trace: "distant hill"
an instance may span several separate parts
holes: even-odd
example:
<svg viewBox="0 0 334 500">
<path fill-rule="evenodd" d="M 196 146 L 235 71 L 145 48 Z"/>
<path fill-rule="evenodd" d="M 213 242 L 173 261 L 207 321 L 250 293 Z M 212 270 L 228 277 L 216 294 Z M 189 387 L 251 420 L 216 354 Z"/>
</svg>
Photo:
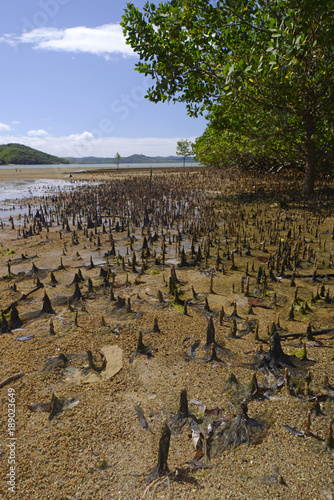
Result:
<svg viewBox="0 0 334 500">
<path fill-rule="evenodd" d="M 163 157 L 161 156 L 151 157 L 139 154 L 135 154 L 125 157 L 121 157 L 119 164 L 144 163 L 154 164 L 159 163 L 170 163 L 181 162 L 182 158 L 178 156 L 171 156 Z M 116 157 L 97 157 L 91 156 L 89 157 L 78 158 L 72 157 L 66 157 L 71 163 L 86 164 L 116 164 Z"/>
<path fill-rule="evenodd" d="M 4 145 L 0 145 L 0 165 L 7 165 L 11 164 L 18 165 L 55 164 L 68 164 L 71 162 L 69 160 L 48 154 L 29 147 L 27 146 L 15 143 L 12 143 Z"/>
</svg>

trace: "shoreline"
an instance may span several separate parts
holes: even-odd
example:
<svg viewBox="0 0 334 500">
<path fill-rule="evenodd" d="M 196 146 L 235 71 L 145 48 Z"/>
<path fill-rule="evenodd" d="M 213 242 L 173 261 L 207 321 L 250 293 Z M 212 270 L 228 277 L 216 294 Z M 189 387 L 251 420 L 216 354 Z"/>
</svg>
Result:
<svg viewBox="0 0 334 500">
<path fill-rule="evenodd" d="M 35 167 L 34 166 L 22 169 L 5 168 L 1 168 L 0 173 L 0 177 L 2 181 L 32 179 L 55 179 L 66 180 L 70 178 L 74 180 L 78 179 L 78 176 L 82 175 L 86 176 L 90 174 L 107 175 L 120 175 L 138 173 L 142 174 L 149 173 L 151 169 L 155 172 L 174 172 L 183 171 L 185 167 L 177 166 L 160 165 L 149 167 L 145 166 L 141 167 L 134 167 L 130 166 L 110 168 L 109 166 L 103 167 L 103 164 L 97 164 L 94 166 L 76 165 L 74 166 L 60 166 L 62 167 L 51 166 L 43 168 Z M 187 171 L 199 170 L 206 167 L 200 166 L 186 166 Z"/>
<path fill-rule="evenodd" d="M 38 168 L 34 167 L 21 169 L 5 168 L 1 168 L 0 172 L 1 180 L 13 180 L 36 179 L 40 178 L 49 179 L 67 179 L 70 172 L 68 167 L 57 167 L 52 166 L 45 168 Z"/>
</svg>

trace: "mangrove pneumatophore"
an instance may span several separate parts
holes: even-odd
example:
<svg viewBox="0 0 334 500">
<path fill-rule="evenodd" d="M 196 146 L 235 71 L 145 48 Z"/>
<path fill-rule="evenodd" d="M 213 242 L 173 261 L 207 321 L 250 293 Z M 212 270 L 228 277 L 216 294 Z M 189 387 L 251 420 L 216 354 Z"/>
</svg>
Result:
<svg viewBox="0 0 334 500">
<path fill-rule="evenodd" d="M 290 360 L 289 356 L 284 353 L 282 349 L 279 335 L 276 330 L 271 336 L 269 342 L 269 350 L 264 356 L 263 360 L 260 364 L 259 368 L 262 368 L 266 367 L 273 370 L 288 367 L 294 367 L 294 363 Z"/>
<path fill-rule="evenodd" d="M 241 410 L 236 417 L 229 421 L 223 431 L 219 432 L 216 438 L 216 448 L 218 452 L 222 452 L 227 449 L 237 447 L 244 443 L 248 443 L 249 444 L 257 442 L 263 438 L 269 425 L 263 421 L 248 417 L 248 407 L 246 401 L 243 401 L 240 405 Z"/>
<path fill-rule="evenodd" d="M 206 340 L 206 347 L 211 347 L 211 345 L 216 343 L 215 338 L 215 329 L 212 316 L 210 316 L 207 327 Z"/>
<path fill-rule="evenodd" d="M 78 283 L 75 283 L 75 289 L 73 294 L 70 298 L 70 303 L 71 303 L 75 301 L 79 301 L 82 297 L 81 291 Z"/>
<path fill-rule="evenodd" d="M 161 436 L 159 441 L 158 460 L 157 466 L 147 475 L 145 483 L 149 484 L 154 481 L 158 478 L 169 474 L 169 470 L 167 462 L 168 458 L 170 442 L 171 432 L 169 426 L 165 423 L 162 428 L 161 432 Z"/>
<path fill-rule="evenodd" d="M 154 321 L 153 332 L 156 333 L 160 333 L 160 329 L 158 323 L 158 318 L 156 317 L 155 316 Z"/>
<path fill-rule="evenodd" d="M 52 318 L 50 319 L 49 328 L 49 334 L 51 335 L 55 335 L 54 325 L 53 322 Z"/>
<path fill-rule="evenodd" d="M 0 332 L 0 334 L 6 333 L 10 333 L 11 330 L 10 329 L 6 318 L 3 312 L 1 314 Z"/>
<path fill-rule="evenodd" d="M 10 330 L 13 330 L 22 326 L 23 324 L 22 320 L 19 318 L 19 314 L 15 304 L 12 304 L 11 306 L 10 325 L 9 324 Z"/>
<path fill-rule="evenodd" d="M 52 307 L 50 299 L 47 294 L 46 291 L 44 294 L 42 307 L 41 312 L 41 313 L 56 314 Z"/>
<path fill-rule="evenodd" d="M 94 361 L 92 353 L 90 350 L 87 350 L 87 353 L 88 361 L 90 369 L 99 373 L 103 371 L 106 367 L 107 363 L 106 357 L 101 353 L 100 352 L 101 360 L 101 366 L 97 366 L 95 362 Z"/>
<path fill-rule="evenodd" d="M 56 416 L 63 411 L 63 402 L 59 399 L 57 397 L 53 392 L 51 402 L 51 409 L 49 417 L 50 422 L 55 416 Z"/>
</svg>

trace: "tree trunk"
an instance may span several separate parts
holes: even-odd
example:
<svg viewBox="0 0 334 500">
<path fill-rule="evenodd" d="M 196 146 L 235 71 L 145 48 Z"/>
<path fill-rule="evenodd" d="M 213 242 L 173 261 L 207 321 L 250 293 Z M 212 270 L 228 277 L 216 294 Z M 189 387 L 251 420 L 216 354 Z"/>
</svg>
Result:
<svg viewBox="0 0 334 500">
<path fill-rule="evenodd" d="M 305 173 L 303 182 L 302 193 L 305 195 L 309 195 L 313 194 L 314 190 L 316 167 L 316 163 L 315 144 L 313 138 L 314 131 L 314 126 L 313 117 L 311 113 L 307 113 L 305 117 L 306 138 L 305 145 L 305 154 L 306 158 L 305 169 Z"/>
</svg>

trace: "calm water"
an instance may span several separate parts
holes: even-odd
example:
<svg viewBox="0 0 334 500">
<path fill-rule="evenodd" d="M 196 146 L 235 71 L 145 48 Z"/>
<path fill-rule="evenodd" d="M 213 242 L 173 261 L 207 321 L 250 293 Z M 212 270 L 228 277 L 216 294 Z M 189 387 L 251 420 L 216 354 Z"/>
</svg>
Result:
<svg viewBox="0 0 334 500">
<path fill-rule="evenodd" d="M 6 181 L 6 183 L 0 181 L 0 220 L 7 221 L 10 216 L 16 217 L 20 213 L 24 213 L 26 210 L 20 207 L 22 199 L 37 196 L 50 195 L 59 192 L 59 191 L 70 190 L 78 186 L 86 184 L 86 182 L 80 181 L 72 181 L 53 179 L 16 179 L 14 180 Z"/>
<path fill-rule="evenodd" d="M 66 172 L 76 172 L 85 170 L 104 169 L 116 168 L 115 164 L 71 164 L 69 165 L 7 165 L 3 168 L 17 171 L 20 175 L 20 179 L 6 180 L 6 182 L 1 182 L 1 167 L 0 170 L 0 220 L 7 221 L 10 216 L 16 217 L 20 212 L 24 213 L 26 209 L 20 209 L 20 203 L 22 199 L 36 196 L 50 195 L 59 191 L 69 190 L 88 183 L 84 181 L 49 179 L 43 179 L 43 172 L 40 179 L 24 179 L 24 170 L 32 168 L 57 172 L 66 170 Z M 145 163 L 137 164 L 135 163 L 126 165 L 122 163 L 118 169 L 135 168 L 183 167 L 183 162 L 177 162 L 166 164 L 153 164 Z M 188 161 L 185 166 L 197 166 L 197 163 Z"/>
</svg>

